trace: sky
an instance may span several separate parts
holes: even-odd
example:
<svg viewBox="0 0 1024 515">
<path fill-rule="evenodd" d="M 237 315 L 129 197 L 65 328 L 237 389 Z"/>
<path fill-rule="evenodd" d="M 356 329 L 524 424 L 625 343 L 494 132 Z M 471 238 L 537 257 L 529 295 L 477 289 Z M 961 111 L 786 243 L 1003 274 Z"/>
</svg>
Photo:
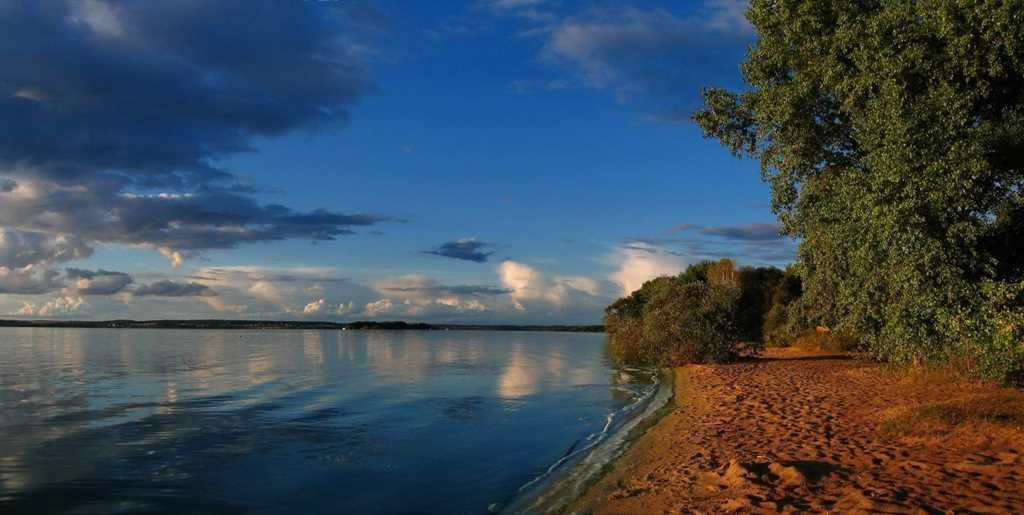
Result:
<svg viewBox="0 0 1024 515">
<path fill-rule="evenodd" d="M 333 0 L 146 0 L 0 0 L 0 317 L 37 319 L 190 318 L 333 320 L 403 320 L 476 323 L 598 324 L 605 305 L 651 278 L 680 271 L 698 260 L 731 257 L 743 265 L 784 266 L 795 258 L 795 242 L 781 237 L 756 162 L 737 160 L 688 121 L 705 86 L 743 87 L 739 63 L 755 38 L 740 0 L 666 1 L 477 0 L 448 2 Z"/>
</svg>

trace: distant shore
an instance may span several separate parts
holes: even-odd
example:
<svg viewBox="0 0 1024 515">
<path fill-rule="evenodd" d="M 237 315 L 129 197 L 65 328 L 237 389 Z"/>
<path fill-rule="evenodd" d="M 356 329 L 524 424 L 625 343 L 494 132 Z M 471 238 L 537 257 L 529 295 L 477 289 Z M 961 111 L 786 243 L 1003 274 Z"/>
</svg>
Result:
<svg viewBox="0 0 1024 515">
<path fill-rule="evenodd" d="M 100 328 L 137 329 L 205 329 L 250 330 L 301 329 L 316 330 L 426 330 L 499 331 L 591 332 L 596 333 L 605 331 L 601 325 L 554 325 L 468 324 L 441 324 L 395 321 L 360 321 L 344 323 L 308 321 L 223 320 L 219 319 L 173 320 L 116 320 L 94 321 L 58 320 L 22 320 L 0 319 L 0 327 Z"/>
<path fill-rule="evenodd" d="M 1024 391 L 962 381 L 944 373 L 900 370 L 876 363 L 851 359 L 842 355 L 809 354 L 789 349 L 771 349 L 763 359 L 735 364 L 690 366 L 677 369 L 673 410 L 637 440 L 566 512 L 579 513 L 621 513 L 738 512 L 748 513 L 807 512 L 1014 512 L 1024 505 L 1024 492 L 1018 483 L 1024 475 Z"/>
</svg>

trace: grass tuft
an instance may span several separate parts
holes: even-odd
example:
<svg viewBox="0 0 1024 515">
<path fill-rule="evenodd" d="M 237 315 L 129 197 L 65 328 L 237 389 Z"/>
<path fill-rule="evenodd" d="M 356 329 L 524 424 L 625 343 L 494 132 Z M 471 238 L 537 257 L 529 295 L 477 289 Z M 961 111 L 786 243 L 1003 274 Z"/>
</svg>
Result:
<svg viewBox="0 0 1024 515">
<path fill-rule="evenodd" d="M 976 429 L 980 426 L 991 426 L 1024 431 L 1024 392 L 1009 390 L 1002 390 L 995 392 L 973 395 L 952 401 L 925 404 L 893 410 L 880 422 L 879 431 L 885 435 L 895 437 L 923 437 L 946 436 L 962 428 L 971 428 Z"/>
</svg>

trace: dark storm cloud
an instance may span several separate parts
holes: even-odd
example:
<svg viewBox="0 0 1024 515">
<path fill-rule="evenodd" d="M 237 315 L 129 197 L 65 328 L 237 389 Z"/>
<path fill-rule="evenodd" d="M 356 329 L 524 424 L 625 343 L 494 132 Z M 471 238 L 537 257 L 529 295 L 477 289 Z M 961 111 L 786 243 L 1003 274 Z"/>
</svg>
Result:
<svg viewBox="0 0 1024 515">
<path fill-rule="evenodd" d="M 48 293 L 61 289 L 64 285 L 56 271 L 39 269 L 28 269 L 14 270 L 4 267 L 0 267 L 0 294 L 19 294 L 32 295 Z"/>
<path fill-rule="evenodd" d="M 193 282 L 183 283 L 175 282 L 167 280 L 162 280 L 146 285 L 141 285 L 133 292 L 137 296 L 184 297 L 199 296 L 206 297 L 217 296 L 217 292 L 205 285 Z"/>
<path fill-rule="evenodd" d="M 467 238 L 443 243 L 435 249 L 422 252 L 424 253 L 444 257 L 481 263 L 487 261 L 489 257 L 494 252 L 484 252 L 481 250 L 491 245 L 477 240 L 474 238 Z"/>
<path fill-rule="evenodd" d="M 252 150 L 252 139 L 342 124 L 349 118 L 349 108 L 374 86 L 365 66 L 374 39 L 387 21 L 361 2 L 277 2 L 166 0 L 138 2 L 43 0 L 36 2 L 0 2 L 0 159 L 0 227 L 17 228 L 20 252 L 8 252 L 0 243 L 0 267 L 41 265 L 89 256 L 95 243 L 118 243 L 192 253 L 234 247 L 246 243 L 287 239 L 330 240 L 392 218 L 373 214 L 349 214 L 326 210 L 298 211 L 282 205 L 261 203 L 251 196 L 262 191 L 215 164 L 219 158 Z"/>
<path fill-rule="evenodd" d="M 362 16 L 351 16 L 345 2 L 154 1 L 128 2 L 43 0 L 38 2 L 6 2 L 0 8 L 0 39 L 4 64 L 0 72 L 0 114 L 7 122 L 0 126 L 0 162 L 23 163 L 59 180 L 75 180 L 92 173 L 120 173 L 137 184 L 164 188 L 231 177 L 208 163 L 213 158 L 248 150 L 252 136 L 273 136 L 298 128 L 312 128 L 348 119 L 348 108 L 371 87 L 357 37 L 376 28 Z"/>
<path fill-rule="evenodd" d="M 31 265 L 41 264 L 45 265 L 90 257 L 92 250 L 80 237 L 59 235 L 55 236 L 38 232 L 30 232 L 6 229 L 0 226 L 0 267 L 13 268 L 21 268 Z M 9 206 L 0 204 L 0 213 Z M 4 197 L 0 195 L 0 203 Z"/>
<path fill-rule="evenodd" d="M 65 274 L 67 279 L 72 282 L 74 290 L 79 294 L 90 295 L 111 295 L 121 292 L 129 285 L 133 283 L 132 277 L 126 273 L 100 269 L 95 271 L 72 268 L 67 268 Z"/>
<path fill-rule="evenodd" d="M 98 189 L 52 190 L 37 198 L 20 198 L 0 193 L 0 226 L 18 226 L 45 233 L 76 234 L 76 238 L 63 238 L 60 244 L 43 245 L 47 242 L 42 236 L 32 236 L 23 246 L 36 242 L 42 249 L 32 254 L 43 257 L 45 252 L 76 258 L 89 256 L 91 250 L 84 242 L 139 244 L 185 251 L 234 248 L 244 243 L 289 239 L 330 240 L 353 233 L 352 229 L 395 219 L 383 215 L 363 214 L 350 215 L 321 210 L 298 212 L 280 204 L 262 205 L 247 196 L 223 192 L 211 192 L 181 195 L 133 195 Z M 0 264 L 25 262 L 30 254 L 6 255 L 0 242 Z"/>
<path fill-rule="evenodd" d="M 775 223 L 753 223 L 751 224 L 745 224 L 711 227 L 706 227 L 701 230 L 701 234 L 719 236 L 729 239 L 758 241 L 775 240 L 784 238 L 780 234 L 780 225 Z"/>
</svg>

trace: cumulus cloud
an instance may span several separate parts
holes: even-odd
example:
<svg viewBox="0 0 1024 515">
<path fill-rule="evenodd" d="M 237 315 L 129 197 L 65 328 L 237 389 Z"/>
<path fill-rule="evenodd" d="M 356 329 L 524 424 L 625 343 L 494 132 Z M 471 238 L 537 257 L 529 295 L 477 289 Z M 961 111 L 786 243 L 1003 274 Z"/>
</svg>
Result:
<svg viewBox="0 0 1024 515">
<path fill-rule="evenodd" d="M 12 268 L 0 265 L 0 294 L 24 294 L 28 295 L 49 293 L 64 288 L 58 272 L 30 265 L 19 268 Z"/>
<path fill-rule="evenodd" d="M 325 300 L 321 298 L 306 304 L 301 312 L 305 315 L 309 315 L 314 314 L 321 312 L 324 308 L 326 304 Z"/>
<path fill-rule="evenodd" d="M 462 285 L 446 286 L 433 279 L 420 275 L 409 275 L 375 282 L 373 286 L 391 304 L 367 307 L 367 314 L 371 311 L 378 312 L 385 308 L 387 312 L 395 312 L 407 316 L 420 317 L 434 315 L 455 315 L 474 312 L 491 311 L 496 307 L 498 297 L 508 294 L 509 290 L 492 286 L 480 285 Z"/>
<path fill-rule="evenodd" d="M 154 296 L 157 297 L 209 297 L 216 296 L 217 292 L 203 284 L 192 282 L 183 283 L 166 280 L 162 280 L 146 285 L 141 285 L 134 290 L 134 295 L 140 297 Z"/>
<path fill-rule="evenodd" d="M 300 211 L 282 205 L 261 203 L 253 197 L 254 188 L 215 164 L 229 155 L 251 151 L 254 139 L 338 125 L 347 121 L 351 107 L 374 85 L 368 73 L 368 60 L 381 28 L 380 17 L 348 2 L 273 2 L 256 6 L 243 0 L 181 3 L 177 1 L 115 2 L 101 0 L 4 3 L 0 47 L 4 48 L 5 64 L 0 70 L 0 118 L 18 121 L 0 125 L 0 223 L 5 239 L 0 245 L 0 265 L 12 269 L 45 265 L 88 257 L 96 244 L 137 245 L 163 253 L 176 268 L 186 259 L 208 251 L 279 239 L 330 240 L 353 233 L 355 229 L 394 219 L 385 215 L 324 210 Z"/>
<path fill-rule="evenodd" d="M 443 243 L 435 249 L 426 251 L 422 253 L 455 259 L 477 262 L 486 262 L 489 257 L 494 252 L 484 252 L 483 250 L 491 245 L 480 241 L 475 238 L 466 238 Z"/>
<path fill-rule="evenodd" d="M 250 316 L 278 317 L 283 316 L 303 316 L 312 296 L 314 302 L 323 299 L 323 304 L 317 314 L 356 315 L 361 311 L 357 307 L 371 300 L 380 298 L 378 292 L 369 287 L 339 275 L 336 269 L 329 267 L 295 266 L 289 267 L 274 267 L 239 265 L 235 266 L 221 266 L 199 267 L 188 276 L 191 280 L 215 289 L 228 305 L 245 306 Z M 341 298 L 349 304 L 341 303 Z"/>
<path fill-rule="evenodd" d="M 121 292 L 129 285 L 133 283 L 133 278 L 127 273 L 103 270 L 93 271 L 74 268 L 68 268 L 65 273 L 66 277 L 71 283 L 70 289 L 81 295 L 111 295 Z"/>
<path fill-rule="evenodd" d="M 219 290 L 229 289 L 249 297 L 253 297 L 287 310 L 296 305 L 296 299 L 303 295 L 310 286 L 315 286 L 334 285 L 347 282 L 346 278 L 338 277 L 335 269 L 324 267 L 272 267 L 240 265 L 232 266 L 200 267 L 193 273 L 192 278 L 202 284 L 215 287 Z"/>
<path fill-rule="evenodd" d="M 616 270 L 610 275 L 610 279 L 620 287 L 622 295 L 627 295 L 640 288 L 647 280 L 666 275 L 673 275 L 684 270 L 688 263 L 679 256 L 664 252 L 653 246 L 646 243 L 637 243 L 620 249 L 612 259 L 617 266 Z"/>
<path fill-rule="evenodd" d="M 381 299 L 365 304 L 364 313 L 369 317 L 376 317 L 382 315 L 392 313 L 394 306 L 390 299 Z"/>
<path fill-rule="evenodd" d="M 0 114 L 20 122 L 0 128 L 0 161 L 25 161 L 41 168 L 44 173 L 64 179 L 96 173 L 126 173 L 135 184 L 178 184 L 184 179 L 208 180 L 226 177 L 210 164 L 210 159 L 249 149 L 251 136 L 274 136 L 295 128 L 314 127 L 347 119 L 349 109 L 372 85 L 365 62 L 367 43 L 359 37 L 377 31 L 379 25 L 343 3 L 274 2 L 256 7 L 244 0 L 182 3 L 174 0 L 116 3 L 100 0 L 61 0 L 40 4 L 15 2 L 4 7 L 5 29 L 0 37 L 8 65 L 0 72 L 0 83 L 17 91 L 28 89 L 42 92 L 35 101 L 11 94 L 0 96 Z M 50 44 L 38 46 L 41 37 Z"/>
<path fill-rule="evenodd" d="M 28 317 L 32 316 L 47 317 L 67 315 L 77 312 L 87 304 L 82 297 L 61 295 L 51 300 L 41 303 L 24 302 L 20 309 L 15 312 L 14 315 Z"/>
<path fill-rule="evenodd" d="M 334 310 L 334 314 L 341 316 L 348 315 L 356 313 L 357 309 L 356 305 L 354 301 L 350 301 L 347 303 L 339 303 Z"/>
<path fill-rule="evenodd" d="M 0 227 L 0 266 L 11 268 L 21 268 L 31 265 L 46 265 L 87 258 L 92 254 L 92 250 L 80 237 L 61 234 L 51 234 L 13 230 Z M 0 205 L 0 211 L 5 208 Z"/>
<path fill-rule="evenodd" d="M 550 278 L 537 269 L 523 263 L 510 260 L 505 260 L 498 266 L 497 271 L 502 285 L 509 289 L 516 310 L 525 311 L 530 303 L 540 303 L 558 307 L 565 306 L 574 294 L 599 295 L 600 283 L 590 278 L 575 276 L 554 276 Z"/>
</svg>

